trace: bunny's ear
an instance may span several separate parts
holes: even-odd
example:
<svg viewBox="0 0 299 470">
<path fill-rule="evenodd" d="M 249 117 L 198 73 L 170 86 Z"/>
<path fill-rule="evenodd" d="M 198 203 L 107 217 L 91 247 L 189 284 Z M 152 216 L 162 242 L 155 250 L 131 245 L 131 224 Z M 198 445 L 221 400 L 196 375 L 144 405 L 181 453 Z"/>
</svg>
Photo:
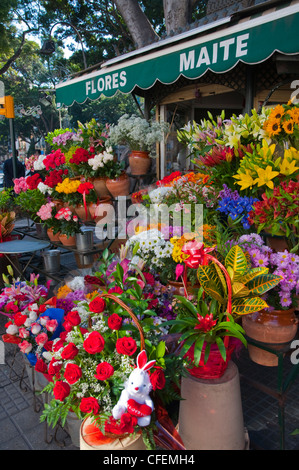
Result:
<svg viewBox="0 0 299 470">
<path fill-rule="evenodd" d="M 147 362 L 147 354 L 145 350 L 143 350 L 138 354 L 137 359 L 137 366 L 139 369 L 143 369 Z"/>
<path fill-rule="evenodd" d="M 142 369 L 144 371 L 146 371 L 153 367 L 156 363 L 156 360 L 151 360 L 153 361 L 150 361 L 143 366 Z"/>
</svg>

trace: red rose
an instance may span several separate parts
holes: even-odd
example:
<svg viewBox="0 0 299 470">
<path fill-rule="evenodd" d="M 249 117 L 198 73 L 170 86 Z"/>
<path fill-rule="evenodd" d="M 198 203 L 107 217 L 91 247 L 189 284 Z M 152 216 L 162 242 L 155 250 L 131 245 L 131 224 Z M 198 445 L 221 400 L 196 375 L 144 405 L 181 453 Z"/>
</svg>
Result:
<svg viewBox="0 0 299 470">
<path fill-rule="evenodd" d="M 96 416 L 99 412 L 100 408 L 97 400 L 93 397 L 88 397 L 86 398 L 82 398 L 80 405 L 80 410 L 84 413 L 92 413 Z"/>
<path fill-rule="evenodd" d="M 58 339 L 53 346 L 53 352 L 56 352 L 64 346 L 64 341 L 62 339 Z"/>
<path fill-rule="evenodd" d="M 77 326 L 81 323 L 81 319 L 80 316 L 77 311 L 71 311 L 66 315 L 65 320 L 73 326 Z"/>
<path fill-rule="evenodd" d="M 114 313 L 108 318 L 108 326 L 113 330 L 119 330 L 122 324 L 122 319 L 118 314 Z"/>
<path fill-rule="evenodd" d="M 150 381 L 154 390 L 158 389 L 161 390 L 165 387 L 165 382 L 166 384 L 164 372 L 162 369 L 158 368 L 154 370 L 154 371 L 150 376 Z"/>
<path fill-rule="evenodd" d="M 115 286 L 115 287 L 109 289 L 108 292 L 108 293 L 117 294 L 122 294 L 124 292 L 119 286 Z"/>
<path fill-rule="evenodd" d="M 82 376 L 82 371 L 80 367 L 76 364 L 68 363 L 65 369 L 64 376 L 65 380 L 71 385 L 77 382 Z"/>
<path fill-rule="evenodd" d="M 47 366 L 43 360 L 41 359 L 37 359 L 35 366 L 35 370 L 38 372 L 45 373 L 47 370 Z"/>
<path fill-rule="evenodd" d="M 27 315 L 22 315 L 21 313 L 17 313 L 16 315 L 15 313 L 13 320 L 14 318 L 14 321 L 15 325 L 19 327 L 23 325 L 24 325 L 24 324 L 27 319 Z"/>
<path fill-rule="evenodd" d="M 92 331 L 89 335 L 84 341 L 83 343 L 83 347 L 89 354 L 93 354 L 100 353 L 104 348 L 105 343 L 104 339 L 101 334 L 96 331 Z"/>
<path fill-rule="evenodd" d="M 116 349 L 119 354 L 122 354 L 130 356 L 134 354 L 137 350 L 137 346 L 136 342 L 133 338 L 129 337 L 122 337 L 124 338 L 119 338 L 116 343 Z"/>
<path fill-rule="evenodd" d="M 90 302 L 89 306 L 89 310 L 94 313 L 100 313 L 104 311 L 106 306 L 105 302 L 102 298 L 98 296 Z"/>
<path fill-rule="evenodd" d="M 121 417 L 119 422 L 115 420 L 112 416 L 105 422 L 105 432 L 114 434 L 118 435 L 126 433 L 132 433 L 134 432 L 134 428 L 137 424 L 137 418 L 133 416 L 128 413 L 124 413 Z"/>
<path fill-rule="evenodd" d="M 69 359 L 73 359 L 78 354 L 79 350 L 74 343 L 70 343 L 62 350 L 61 354 L 61 358 L 64 359 L 68 360 Z"/>
<path fill-rule="evenodd" d="M 58 376 L 59 373 L 61 369 L 62 365 L 55 360 L 57 359 L 52 359 L 50 363 L 49 362 L 48 370 L 48 374 L 52 376 Z"/>
<path fill-rule="evenodd" d="M 53 389 L 53 394 L 56 400 L 62 401 L 62 402 L 69 396 L 71 388 L 70 387 L 68 383 L 60 381 L 57 381 Z"/>
<path fill-rule="evenodd" d="M 93 376 L 98 380 L 106 380 L 112 376 L 114 372 L 114 369 L 112 365 L 106 362 L 101 362 L 103 363 L 98 364 L 96 370 L 96 374 Z"/>
</svg>

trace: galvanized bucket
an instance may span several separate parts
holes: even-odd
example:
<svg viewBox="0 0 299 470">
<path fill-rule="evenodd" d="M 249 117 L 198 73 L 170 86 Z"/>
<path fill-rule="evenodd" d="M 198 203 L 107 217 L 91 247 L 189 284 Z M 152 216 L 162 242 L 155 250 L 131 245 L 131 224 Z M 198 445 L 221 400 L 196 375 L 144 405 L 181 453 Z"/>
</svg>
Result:
<svg viewBox="0 0 299 470">
<path fill-rule="evenodd" d="M 76 243 L 77 249 L 78 251 L 87 252 L 93 249 L 93 230 L 92 228 L 88 229 L 87 228 L 85 229 L 80 229 L 82 230 L 81 232 L 76 234 Z"/>
<path fill-rule="evenodd" d="M 45 271 L 52 273 L 56 272 L 60 270 L 60 251 L 58 250 L 50 250 L 44 253 L 43 254 L 43 258 Z"/>
</svg>

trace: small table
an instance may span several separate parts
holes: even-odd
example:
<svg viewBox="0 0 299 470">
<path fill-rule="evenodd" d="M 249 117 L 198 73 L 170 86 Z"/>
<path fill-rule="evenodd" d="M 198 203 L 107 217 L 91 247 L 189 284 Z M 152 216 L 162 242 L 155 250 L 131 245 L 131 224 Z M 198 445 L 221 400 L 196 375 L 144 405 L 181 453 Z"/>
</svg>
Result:
<svg viewBox="0 0 299 470">
<path fill-rule="evenodd" d="M 25 239 L 21 240 L 17 240 L 0 243 L 0 253 L 4 255 L 8 260 L 14 268 L 20 275 L 23 278 L 25 278 L 25 272 L 27 268 L 31 262 L 36 252 L 43 250 L 49 247 L 50 243 L 46 241 L 38 240 L 30 240 Z M 23 254 L 31 254 L 30 258 L 22 270 L 12 261 L 10 255 L 20 255 Z"/>
</svg>

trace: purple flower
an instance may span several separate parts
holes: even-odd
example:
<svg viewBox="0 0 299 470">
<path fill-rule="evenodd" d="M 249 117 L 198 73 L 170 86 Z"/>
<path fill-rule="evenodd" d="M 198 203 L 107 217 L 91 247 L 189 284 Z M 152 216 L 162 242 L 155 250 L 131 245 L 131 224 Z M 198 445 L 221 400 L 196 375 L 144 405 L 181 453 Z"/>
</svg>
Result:
<svg viewBox="0 0 299 470">
<path fill-rule="evenodd" d="M 68 299 L 58 299 L 56 304 L 57 308 L 60 308 L 64 310 L 65 314 L 66 314 L 71 311 L 74 307 L 74 305 L 75 305 L 73 301 Z"/>
</svg>

